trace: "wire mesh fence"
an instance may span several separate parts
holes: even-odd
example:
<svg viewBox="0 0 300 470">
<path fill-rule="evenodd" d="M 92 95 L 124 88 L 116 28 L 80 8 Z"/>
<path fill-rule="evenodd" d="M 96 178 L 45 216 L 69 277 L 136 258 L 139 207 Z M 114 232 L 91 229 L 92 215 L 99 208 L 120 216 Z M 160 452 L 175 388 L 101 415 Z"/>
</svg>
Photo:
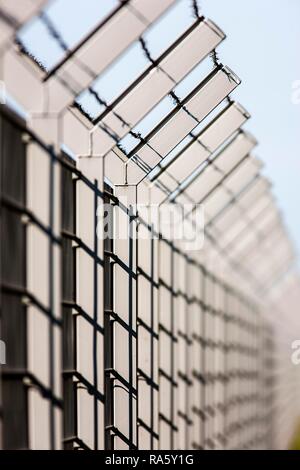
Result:
<svg viewBox="0 0 300 470">
<path fill-rule="evenodd" d="M 85 175 L 82 168 L 90 162 L 76 163 L 65 154 L 57 155 L 40 141 L 12 116 L 1 110 L 2 159 L 1 212 L 2 221 L 1 266 L 1 336 L 9 348 L 8 362 L 1 370 L 2 404 L 2 447 L 7 448 L 58 448 L 63 445 L 66 449 L 158 449 L 266 448 L 271 417 L 265 411 L 272 408 L 272 381 L 266 380 L 273 367 L 267 356 L 273 352 L 263 344 L 268 340 L 266 326 L 258 305 L 232 285 L 227 284 L 162 236 L 154 237 L 153 228 L 122 204 L 122 188 L 113 191 L 111 187 Z M 99 226 L 99 205 L 109 211 L 108 226 L 118 217 L 127 228 L 127 239 L 98 238 L 97 229 L 112 231 L 112 227 Z M 32 158 L 39 171 L 31 175 Z M 45 197 L 41 201 L 41 187 Z M 42 426 L 43 435 L 37 435 Z"/>
<path fill-rule="evenodd" d="M 296 394 L 299 378 L 290 365 L 289 348 L 296 330 L 295 307 L 299 301 L 299 281 L 287 295 L 283 284 L 280 308 L 273 301 L 272 287 L 291 267 L 295 254 L 266 179 L 261 173 L 262 162 L 251 154 L 257 140 L 242 128 L 251 115 L 229 95 L 240 85 L 240 80 L 230 68 L 222 64 L 215 49 L 225 38 L 223 31 L 200 11 L 199 2 L 187 0 L 115 0 L 102 3 L 102 10 L 93 16 L 83 1 L 73 2 L 76 40 L 68 30 L 70 16 L 60 0 L 55 4 L 62 17 L 55 17 L 55 5 L 36 0 L 27 7 L 1 2 L 0 71 L 5 96 L 15 101 L 1 105 L 1 346 L 6 346 L 6 364 L 1 365 L 1 447 L 5 449 L 258 449 L 287 447 L 295 417 L 300 409 Z M 164 204 L 185 212 L 177 226 L 189 225 L 206 245 L 192 248 L 164 227 Z M 24 119 L 8 109 L 15 107 Z M 202 217 L 194 219 L 200 205 Z M 80 11 L 84 11 L 86 23 L 82 21 Z M 150 211 L 158 207 L 158 217 Z"/>
</svg>

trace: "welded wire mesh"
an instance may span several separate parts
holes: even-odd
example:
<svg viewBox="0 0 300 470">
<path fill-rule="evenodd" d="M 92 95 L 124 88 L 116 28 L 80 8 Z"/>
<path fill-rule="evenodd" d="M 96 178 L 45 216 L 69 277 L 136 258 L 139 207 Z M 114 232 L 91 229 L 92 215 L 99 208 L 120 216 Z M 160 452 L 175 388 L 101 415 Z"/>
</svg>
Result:
<svg viewBox="0 0 300 470">
<path fill-rule="evenodd" d="M 270 384 L 263 385 L 261 372 L 263 320 L 256 306 L 237 291 L 211 275 L 204 267 L 194 262 L 167 240 L 153 240 L 150 229 L 141 219 L 139 230 L 149 231 L 149 238 L 126 242 L 129 259 L 140 242 L 142 251 L 149 250 L 148 260 L 138 258 L 134 266 L 126 265 L 127 259 L 116 255 L 111 239 L 105 242 L 103 259 L 76 234 L 76 205 L 78 201 L 77 184 L 83 184 L 94 199 L 105 200 L 113 211 L 123 211 L 128 224 L 132 224 L 128 210 L 118 204 L 118 200 L 106 186 L 104 196 L 95 183 L 81 176 L 72 160 L 65 156 L 56 162 L 61 166 L 61 181 L 59 198 L 61 202 L 61 231 L 59 244 L 62 255 L 61 271 L 62 289 L 62 320 L 63 362 L 64 444 L 66 448 L 134 448 L 138 446 L 149 448 L 252 448 L 265 445 L 261 437 L 266 435 L 267 420 L 261 420 L 262 396 L 269 393 Z M 75 259 L 81 250 L 94 265 L 104 265 L 104 297 L 99 297 L 98 314 L 103 311 L 104 320 L 95 320 L 93 310 L 86 311 L 78 303 L 76 292 L 76 277 L 79 269 Z M 28 410 L 25 404 L 21 411 L 9 409 L 12 397 L 3 392 L 2 398 L 3 414 L 13 413 L 19 431 L 16 435 L 4 418 L 5 447 L 28 447 Z M 127 280 L 129 307 L 127 316 L 117 309 L 113 292 L 124 284 L 123 273 Z M 2 295 L 2 332 L 14 327 L 16 319 Z M 24 364 L 24 373 L 12 382 L 9 375 L 3 372 L 2 384 L 17 393 L 17 384 L 27 393 L 23 380 L 29 372 Z M 26 307 L 22 306 L 22 300 L 26 294 L 26 281 L 10 294 L 19 303 L 17 315 L 26 320 Z M 24 178 L 25 169 L 16 164 L 15 169 L 10 165 L 5 173 L 7 179 Z M 133 287 L 131 282 L 136 282 L 139 301 L 136 310 L 136 322 L 132 323 L 133 313 L 130 298 Z M 15 243 L 13 259 L 18 263 L 25 263 L 26 251 L 20 240 L 20 248 L 17 252 Z M 78 341 L 78 328 L 90 355 L 84 357 L 88 364 L 81 366 L 83 352 Z M 3 258 L 2 287 L 5 293 L 10 279 L 5 270 L 9 265 Z M 25 133 L 2 117 L 2 122 L 21 137 Z M 98 389 L 95 370 L 104 377 L 105 389 Z M 104 343 L 95 355 L 96 335 L 104 336 Z M 29 348 L 24 330 L 19 323 L 19 335 L 23 333 L 22 348 Z M 52 402 L 44 387 L 36 385 L 44 400 Z M 129 355 L 124 364 L 122 341 L 127 342 Z M 94 420 L 87 423 L 82 413 L 86 414 L 89 406 Z M 94 303 L 101 292 L 94 283 L 90 288 L 94 291 Z M 24 163 L 27 159 L 24 144 L 20 143 L 19 147 Z M 26 206 L 20 206 L 17 211 L 19 219 L 26 214 Z M 14 228 L 19 237 L 26 231 L 19 221 L 19 228 Z M 6 210 L 11 218 L 17 208 L 11 205 Z M 97 407 L 104 406 L 104 413 L 96 419 Z M 4 217 L 2 228 L 8 229 L 9 223 Z M 14 342 L 16 357 L 21 344 Z M 5 198 L 9 195 L 3 190 L 2 199 L 6 208 Z M 18 437 L 23 428 L 23 442 Z M 149 402 L 150 409 L 145 408 L 145 401 Z M 159 315 L 155 301 L 159 301 Z M 157 265 L 160 252 L 161 266 Z M 9 236 L 3 237 L 7 244 Z"/>
<path fill-rule="evenodd" d="M 4 36 L 10 45 L 15 30 L 18 48 L 9 47 L 1 53 L 5 81 L 32 117 L 27 126 L 3 106 L 1 112 L 1 337 L 9 346 L 8 362 L 1 371 L 2 448 L 130 449 L 247 449 L 281 447 L 280 421 L 286 419 L 286 433 L 291 431 L 292 420 L 283 399 L 283 381 L 294 397 L 296 383 L 278 368 L 279 333 L 270 316 L 266 320 L 269 299 L 260 295 L 289 267 L 294 254 L 267 182 L 260 174 L 261 162 L 251 154 L 256 140 L 241 128 L 250 114 L 229 96 L 241 82 L 232 70 L 221 63 L 215 49 L 226 35 L 211 21 L 202 16 L 197 2 L 158 0 L 111 1 L 107 2 L 102 15 L 90 19 L 90 31 L 79 29 L 79 38 L 67 38 L 48 6 L 20 30 L 26 15 L 17 21 L 12 11 L 2 8 L 0 20 L 9 30 Z M 149 203 L 192 204 L 188 220 L 201 203 L 206 215 L 205 235 L 207 244 L 202 252 L 192 254 L 137 211 L 138 202 Z M 47 62 L 39 43 L 30 41 L 30 32 L 42 30 L 53 50 L 53 58 Z M 164 40 L 156 41 L 159 29 L 165 31 Z M 122 227 L 124 237 L 116 235 L 116 228 Z M 177 17 L 176 29 L 169 27 Z M 274 239 L 279 247 L 274 253 Z"/>
</svg>

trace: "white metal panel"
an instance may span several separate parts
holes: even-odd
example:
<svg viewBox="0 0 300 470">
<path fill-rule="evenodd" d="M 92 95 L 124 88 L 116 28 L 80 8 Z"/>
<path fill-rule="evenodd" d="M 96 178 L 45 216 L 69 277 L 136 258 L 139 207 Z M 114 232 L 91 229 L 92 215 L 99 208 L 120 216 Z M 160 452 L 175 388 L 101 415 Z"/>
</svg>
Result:
<svg viewBox="0 0 300 470">
<path fill-rule="evenodd" d="M 247 160 L 240 165 L 227 179 L 225 184 L 226 188 L 234 194 L 238 193 L 244 187 L 256 176 L 262 166 L 260 162 L 256 159 L 250 156 Z"/>
<path fill-rule="evenodd" d="M 241 156 L 246 156 L 254 148 L 257 143 L 256 141 L 249 133 L 241 132 L 232 143 L 231 145 L 226 148 L 214 162 L 218 168 L 226 174 L 232 170 L 241 160 Z"/>
<path fill-rule="evenodd" d="M 174 260 L 171 246 L 160 239 L 159 244 L 159 328 L 159 368 L 160 372 L 159 379 L 159 411 L 160 415 L 159 426 L 159 433 L 160 437 L 159 448 L 166 450 L 176 448 L 177 437 L 176 418 L 176 409 L 177 391 L 176 386 L 177 382 L 176 365 L 176 339 L 177 339 L 175 322 L 174 301 L 174 282 L 173 278 L 174 274 L 173 267 Z"/>
<path fill-rule="evenodd" d="M 200 134 L 199 138 L 203 144 L 213 151 L 215 149 L 229 137 L 238 129 L 242 126 L 249 117 L 249 115 L 245 109 L 237 102 L 233 102 L 226 108 L 214 119 L 212 123 L 208 125 L 206 129 L 202 132 Z"/>
<path fill-rule="evenodd" d="M 202 317 L 203 313 L 201 303 L 203 299 L 202 282 L 202 272 L 197 265 L 189 264 L 188 269 L 188 278 L 187 293 L 190 299 L 188 315 L 190 316 L 188 324 L 188 330 L 189 338 L 191 342 L 190 347 L 190 353 L 188 358 L 188 362 L 190 377 L 193 382 L 193 387 L 189 391 L 188 403 L 189 411 L 189 415 L 191 418 L 191 424 L 188 435 L 188 449 L 201 449 L 203 424 L 202 415 L 203 411 L 202 409 L 203 379 L 201 382 L 201 374 L 203 373 L 201 361 L 203 352 L 203 343 L 201 343 L 202 327 Z"/>
<path fill-rule="evenodd" d="M 0 20 L 1 28 L 0 38 L 0 42 L 1 48 L 4 44 L 6 40 L 7 41 L 12 37 L 16 30 L 20 27 L 34 15 L 46 2 L 46 0 L 23 0 L 22 2 L 14 0 L 0 0 L 0 11 L 3 12 L 3 19 Z M 8 22 L 5 17 L 9 18 Z"/>
<path fill-rule="evenodd" d="M 182 40 L 175 50 L 164 59 L 161 64 L 162 68 L 178 83 L 191 69 L 195 65 L 201 60 L 221 42 L 225 35 L 219 30 L 213 29 L 211 21 L 206 19 L 197 26 L 186 38 Z M 193 47 L 196 42 L 199 47 Z"/>
<path fill-rule="evenodd" d="M 187 188 L 185 192 L 192 200 L 200 202 L 219 182 L 222 178 L 222 174 L 215 169 L 212 165 L 209 165 Z"/>
<path fill-rule="evenodd" d="M 29 65 L 24 58 L 17 54 L 16 50 L 12 48 L 9 48 L 4 50 L 3 61 L 3 72 L 2 76 L 5 83 L 7 93 L 27 112 L 41 112 L 45 104 L 42 84 L 39 76 Z"/>
<path fill-rule="evenodd" d="M 243 200 L 245 199 L 239 201 L 239 204 L 242 209 L 242 210 L 246 211 L 249 216 L 251 220 L 255 220 L 267 207 L 271 206 L 274 202 L 273 195 L 272 197 L 271 193 L 265 192 L 258 197 L 256 199 L 253 203 L 253 204 L 252 208 L 250 203 L 249 205 L 249 201 Z M 259 196 L 260 195 L 258 193 L 257 196 Z"/>
<path fill-rule="evenodd" d="M 49 419 L 49 413 L 50 411 L 49 402 L 43 399 L 38 390 L 31 388 L 28 394 L 29 422 L 29 443 L 30 449 L 35 450 L 49 450 L 50 446 L 50 427 L 48 423 Z"/>
<path fill-rule="evenodd" d="M 142 223 L 138 227 L 138 326 L 137 330 L 138 338 L 138 424 L 138 445 L 139 449 L 158 449 L 158 268 L 157 264 L 158 254 L 158 240 L 154 238 L 154 234 L 146 227 Z"/>
<path fill-rule="evenodd" d="M 248 116 L 245 110 L 237 103 L 233 103 L 220 113 L 207 127 L 197 135 L 197 139 L 194 142 L 190 143 L 179 153 L 177 158 L 168 167 L 166 171 L 179 181 L 183 181 L 187 177 L 192 174 L 195 169 L 204 162 L 207 157 L 213 152 L 228 138 L 244 123 Z"/>
<path fill-rule="evenodd" d="M 248 154 L 255 145 L 255 141 L 245 133 L 240 133 L 237 137 L 220 152 L 220 154 L 215 157 L 213 161 L 213 165 L 210 165 L 201 172 L 187 188 L 185 191 L 193 200 L 200 202 L 208 195 L 213 188 L 223 180 L 226 174 L 231 172 Z"/>
<path fill-rule="evenodd" d="M 84 88 L 97 76 L 133 42 L 138 36 L 142 34 L 146 26 L 142 20 L 132 11 L 125 5 L 88 40 L 81 47 L 76 53 L 76 59 L 68 61 L 59 69 L 58 76 L 60 80 L 68 80 L 69 76 L 77 77 L 73 74 L 77 69 L 77 64 L 81 63 L 86 70 L 90 70 L 90 73 L 85 75 L 78 84 L 78 93 Z M 50 80 L 55 80 L 55 76 L 51 76 Z M 68 103 L 62 103 L 64 108 Z M 107 44 L 111 44 L 108 49 Z"/>
<path fill-rule="evenodd" d="M 169 120 L 166 125 L 156 132 L 154 136 L 149 140 L 149 144 L 157 153 L 163 157 L 179 142 L 189 133 L 191 129 L 197 125 L 197 121 L 194 119 L 183 110 L 179 110 L 177 114 L 173 117 L 175 118 Z M 143 149 L 138 151 L 138 155 L 143 159 Z"/>
<path fill-rule="evenodd" d="M 87 390 L 82 386 L 79 385 L 77 389 L 77 415 L 78 421 L 77 426 L 78 432 L 78 436 L 90 449 L 94 449 L 94 431 L 93 427 L 94 419 L 94 401 L 93 396 L 89 394 Z"/>
<path fill-rule="evenodd" d="M 152 0 L 150 5 L 148 0 L 132 0 L 129 5 L 129 8 L 132 7 L 138 12 L 140 16 L 144 17 L 145 24 L 148 24 L 152 22 L 165 12 L 171 5 L 175 3 L 175 0 Z"/>
<path fill-rule="evenodd" d="M 13 18 L 21 25 L 40 8 L 46 3 L 46 0 L 23 0 L 21 2 L 14 0 L 1 0 L 0 4 L 0 8 L 4 11 L 6 15 Z"/>
<path fill-rule="evenodd" d="M 220 210 L 230 203 L 232 197 L 228 191 L 224 187 L 220 186 L 204 201 L 205 215 L 206 213 L 206 220 L 208 221 L 213 218 L 216 214 L 218 214 Z"/>
<path fill-rule="evenodd" d="M 176 420 L 178 431 L 177 449 L 183 449 L 188 448 L 188 434 L 190 415 L 190 409 L 188 405 L 189 399 L 189 394 L 188 392 L 190 376 L 189 363 L 188 365 L 190 343 L 188 327 L 189 318 L 188 303 L 185 294 L 187 291 L 187 266 L 186 261 L 182 255 L 174 253 L 174 274 L 175 304 L 174 308 L 177 342 L 177 360 L 176 375 L 178 383 L 176 409 L 175 413 L 177 414 Z"/>
<path fill-rule="evenodd" d="M 286 234 L 282 226 L 280 225 L 274 227 L 272 231 L 266 236 L 261 239 L 259 245 L 253 244 L 243 255 L 243 259 L 247 259 L 251 260 L 256 258 L 257 253 L 261 253 L 262 250 L 265 250 L 265 255 L 269 255 L 270 253 L 274 253 L 274 248 L 276 245 L 276 255 L 277 253 L 277 243 L 282 241 L 286 241 Z"/>
<path fill-rule="evenodd" d="M 59 321 L 61 317 L 60 276 L 60 252 L 47 231 L 51 231 L 53 236 L 58 238 L 60 231 L 60 201 L 57 196 L 60 186 L 60 167 L 55 163 L 51 161 L 51 156 L 34 143 L 29 143 L 27 147 L 26 164 L 26 205 L 37 221 L 29 223 L 26 230 L 27 260 L 26 274 L 28 291 L 41 307 L 29 302 L 27 313 L 27 335 L 28 347 L 27 351 L 28 371 L 45 387 L 50 388 L 56 398 L 61 398 L 61 373 L 60 369 L 61 357 L 61 331 L 52 323 L 50 316 Z M 29 411 L 29 434 L 32 447 L 36 449 L 40 446 L 46 449 L 62 447 L 59 438 L 61 434 L 61 411 L 56 412 L 51 401 L 39 393 L 31 393 L 30 398 L 31 407 Z M 39 436 L 39 429 L 41 425 L 49 430 L 54 437 L 53 443 L 48 435 Z M 53 422 L 50 419 L 50 408 L 54 416 Z M 48 267 L 52 263 L 51 271 Z"/>
<path fill-rule="evenodd" d="M 155 134 L 149 141 L 149 145 L 159 153 L 163 157 L 193 129 L 219 102 L 238 85 L 234 80 L 230 81 L 226 73 L 222 70 L 217 72 L 213 77 L 190 98 L 184 99 L 184 107 L 192 114 L 193 118 L 184 111 L 178 110 L 177 114 L 172 118 L 160 129 Z"/>
<path fill-rule="evenodd" d="M 0 45 L 2 45 L 7 39 L 13 31 L 13 30 L 10 25 L 8 25 L 2 18 L 0 21 Z"/>
<path fill-rule="evenodd" d="M 186 178 L 202 163 L 208 158 L 210 154 L 208 150 L 204 149 L 198 141 L 194 141 L 189 147 L 185 149 L 183 153 L 179 155 L 179 156 L 168 168 L 166 172 L 174 177 L 178 182 L 182 181 Z M 164 173 L 160 178 L 163 182 Z M 170 189 L 175 189 L 174 187 Z"/>
<path fill-rule="evenodd" d="M 278 218 L 276 216 L 267 217 L 261 221 L 260 220 L 259 226 L 257 223 L 256 231 L 248 230 L 242 238 L 238 236 L 239 232 L 236 233 L 231 244 L 230 249 L 231 253 L 235 256 L 240 256 L 240 260 L 248 250 L 259 242 L 258 234 L 264 235 L 264 233 L 268 234 L 269 230 L 273 230 L 278 222 Z"/>
<path fill-rule="evenodd" d="M 151 15 L 146 7 L 144 15 L 140 10 L 143 4 L 136 3 L 135 9 L 129 4 L 123 6 L 90 37 L 83 44 L 76 53 L 76 57 L 72 57 L 59 67 L 57 74 L 58 79 L 69 84 L 70 78 L 76 78 L 76 91 L 78 95 L 85 88 L 102 72 L 134 41 L 144 32 L 146 28 L 168 8 L 175 0 L 165 0 L 161 2 L 151 5 Z M 67 106 L 68 102 L 67 98 L 61 102 L 61 109 Z M 56 76 L 54 75 L 50 78 L 50 82 L 56 81 Z M 81 72 L 79 75 L 79 63 Z M 107 44 L 111 45 L 107 49 Z"/>
<path fill-rule="evenodd" d="M 272 203 L 272 199 L 270 195 L 267 191 L 269 187 L 268 182 L 263 178 L 259 176 L 247 190 L 237 197 L 236 202 L 241 211 L 241 213 L 245 213 L 249 211 L 253 220 L 270 204 Z M 227 207 L 216 216 L 215 220 L 217 220 L 221 217 L 226 217 L 228 211 L 230 211 L 232 207 L 232 204 Z M 221 246 L 225 246 L 228 241 L 233 235 L 231 234 L 223 234 L 222 238 L 220 241 Z M 220 186 L 216 192 L 212 193 L 212 197 L 222 189 Z M 209 198 L 205 201 L 209 203 Z M 236 229 L 233 230 L 236 232 Z"/>
<path fill-rule="evenodd" d="M 200 121 L 219 103 L 238 86 L 240 82 L 238 78 L 228 69 L 224 67 L 217 72 L 212 79 L 207 82 L 189 101 L 187 104 L 188 111 Z"/>
<path fill-rule="evenodd" d="M 121 383 L 121 378 L 115 381 L 114 393 L 115 407 L 114 425 L 132 444 L 136 446 L 136 426 L 137 422 L 136 383 L 137 372 L 136 351 L 136 332 L 137 328 L 136 317 L 136 258 L 137 254 L 136 247 L 136 221 L 130 221 L 128 214 L 116 206 L 115 211 L 114 223 L 119 235 L 114 238 L 114 252 L 121 262 L 114 263 L 113 281 L 115 286 L 114 293 L 114 311 L 128 327 L 123 327 L 120 322 L 115 322 L 114 329 L 114 367 L 117 373 L 127 382 L 127 386 Z M 114 193 L 128 208 L 136 205 L 136 191 L 135 187 L 117 186 Z M 124 447 L 119 438 L 115 441 L 116 449 Z"/>
<path fill-rule="evenodd" d="M 90 394 L 85 390 L 77 394 L 78 418 L 78 437 L 87 445 L 93 449 L 97 448 L 104 449 L 104 405 L 98 398 L 95 403 L 94 397 L 97 394 L 104 395 L 103 352 L 103 335 L 92 323 L 96 323 L 102 329 L 104 324 L 103 299 L 103 245 L 96 232 L 99 223 L 99 234 L 102 235 L 101 219 L 97 217 L 97 212 L 102 204 L 102 200 L 93 188 L 86 185 L 80 178 L 76 183 L 76 233 L 83 245 L 76 248 L 76 264 L 77 268 L 76 285 L 76 302 L 90 320 L 79 315 L 76 319 L 76 361 L 77 371 L 90 383 L 94 390 L 94 396 Z M 103 184 L 103 162 L 101 158 L 87 158 L 78 159 L 78 168 L 101 191 Z M 95 430 L 95 420 L 87 418 L 95 415 L 95 412 L 98 416 L 97 430 Z M 79 383 L 78 388 L 86 388 Z M 94 442 L 97 434 L 98 441 Z"/>
<path fill-rule="evenodd" d="M 123 127 L 122 119 L 133 128 L 174 86 L 178 82 L 191 71 L 193 67 L 205 57 L 222 39 L 217 34 L 213 33 L 208 23 L 200 23 L 195 30 L 190 33 L 182 42 L 163 59 L 160 65 L 161 70 L 154 69 L 140 81 L 134 89 L 127 92 L 120 102 L 115 106 L 113 111 L 103 118 L 102 122 L 113 130 L 121 139 L 129 130 Z M 190 47 L 191 38 L 196 36 L 199 40 L 199 47 L 195 48 Z M 184 68 L 178 66 L 184 60 Z M 116 119 L 116 115 L 121 116 L 122 120 Z M 176 69 L 176 76 L 172 75 Z"/>
<path fill-rule="evenodd" d="M 248 207 L 255 204 L 268 190 L 270 186 L 269 182 L 263 177 L 259 176 L 248 189 L 239 196 L 238 201 L 239 199 L 239 204 L 243 207 Z"/>
<path fill-rule="evenodd" d="M 260 162 L 252 157 L 249 157 L 243 162 L 238 167 L 226 180 L 222 186 L 217 187 L 215 191 L 205 200 L 205 209 L 210 219 L 215 216 L 230 203 L 235 203 L 237 196 L 242 189 L 247 186 L 256 175 L 261 167 Z"/>
</svg>

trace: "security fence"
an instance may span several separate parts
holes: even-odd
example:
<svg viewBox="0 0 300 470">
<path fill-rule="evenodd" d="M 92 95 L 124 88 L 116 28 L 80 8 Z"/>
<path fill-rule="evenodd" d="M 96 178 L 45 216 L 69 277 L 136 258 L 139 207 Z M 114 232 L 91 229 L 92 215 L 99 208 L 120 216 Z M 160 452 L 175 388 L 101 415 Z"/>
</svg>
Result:
<svg viewBox="0 0 300 470">
<path fill-rule="evenodd" d="M 265 368 L 271 373 L 272 368 L 264 354 L 272 352 L 262 344 L 267 341 L 266 326 L 258 305 L 234 287 L 217 278 L 201 264 L 176 247 L 175 243 L 160 236 L 154 237 L 153 228 L 123 205 L 107 183 L 102 189 L 98 181 L 89 179 L 66 154 L 57 155 L 3 107 L 1 115 L 2 155 L 2 193 L 1 281 L 2 295 L 1 336 L 8 348 L 7 364 L 2 367 L 2 444 L 4 448 L 56 448 L 62 445 L 68 449 L 134 448 L 157 449 L 254 448 L 267 446 L 270 417 L 266 417 L 265 396 L 271 393 L 272 384 L 266 382 Z M 99 240 L 99 205 L 112 208 L 108 222 L 112 224 L 117 211 L 122 223 L 128 227 L 128 240 L 113 240 L 110 236 Z"/>
<path fill-rule="evenodd" d="M 250 117 L 246 110 L 229 95 L 241 82 L 230 68 L 221 64 L 214 49 L 226 36 L 213 22 L 200 15 L 197 2 L 162 0 L 109 1 L 89 33 L 68 45 L 42 1 L 36 2 L 36 9 L 44 7 L 36 17 L 36 10 L 11 9 L 12 2 L 0 6 L 0 21 L 7 26 L 0 40 L 1 73 L 8 93 L 17 101 L 17 113 L 9 103 L 1 105 L 1 337 L 6 346 L 6 364 L 1 366 L 1 448 L 6 449 L 264 449 L 287 447 L 300 406 L 296 398 L 299 375 L 286 367 L 295 319 L 295 303 L 286 308 L 283 277 L 293 261 L 293 250 L 266 178 L 260 174 L 262 163 L 251 153 L 257 141 L 241 127 Z M 56 59 L 44 64 L 38 44 L 28 44 L 22 27 L 30 19 L 44 29 L 56 45 Z M 182 215 L 174 228 L 191 227 L 199 243 L 191 246 L 186 233 L 180 238 L 165 228 L 165 204 Z M 128 78 L 123 64 L 129 59 L 135 75 Z M 156 40 L 160 29 L 167 32 L 162 42 Z M 203 61 L 209 64 L 203 75 L 199 68 Z M 300 292 L 297 279 L 290 292 Z M 167 27 L 180 17 L 179 27 Z M 289 318 L 283 330 L 279 325 L 283 318 Z M 285 402 L 284 392 L 295 401 Z"/>
</svg>

